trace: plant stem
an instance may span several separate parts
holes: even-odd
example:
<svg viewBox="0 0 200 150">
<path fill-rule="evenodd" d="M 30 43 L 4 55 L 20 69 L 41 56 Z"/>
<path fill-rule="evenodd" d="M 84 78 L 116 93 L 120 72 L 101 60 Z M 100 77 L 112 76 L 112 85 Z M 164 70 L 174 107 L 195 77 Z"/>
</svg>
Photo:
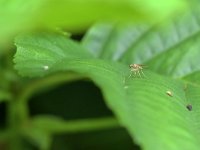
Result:
<svg viewBox="0 0 200 150">
<path fill-rule="evenodd" d="M 52 87 L 61 83 L 68 81 L 72 81 L 80 79 L 84 78 L 83 77 L 79 75 L 79 76 L 76 74 L 63 73 L 60 73 L 49 76 L 45 77 L 46 78 L 41 78 L 33 82 L 32 82 L 25 86 L 23 90 L 19 93 L 16 94 L 19 96 L 13 96 L 13 99 L 9 101 L 8 110 L 8 118 L 9 130 L 11 131 L 10 140 L 10 149 L 12 150 L 16 150 L 20 149 L 22 143 L 20 136 L 20 130 L 24 123 L 28 121 L 29 119 L 28 101 L 32 95 L 44 88 L 48 87 Z"/>
<path fill-rule="evenodd" d="M 104 129 L 115 128 L 119 128 L 120 126 L 120 125 L 117 119 L 113 117 L 109 117 L 94 119 L 84 119 L 72 121 L 65 121 L 61 119 L 54 117 L 43 116 L 40 116 L 33 118 L 32 123 L 33 126 L 41 129 L 46 132 L 51 134 L 64 133 L 73 133 L 84 132 L 100 130 Z"/>
</svg>

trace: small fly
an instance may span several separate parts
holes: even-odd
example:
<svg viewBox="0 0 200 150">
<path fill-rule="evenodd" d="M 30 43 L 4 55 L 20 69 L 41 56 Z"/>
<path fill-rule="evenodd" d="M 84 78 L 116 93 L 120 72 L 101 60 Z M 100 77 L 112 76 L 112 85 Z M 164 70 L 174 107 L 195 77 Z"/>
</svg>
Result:
<svg viewBox="0 0 200 150">
<path fill-rule="evenodd" d="M 145 68 L 143 67 L 147 67 L 145 65 L 137 64 L 130 64 L 129 66 L 131 70 L 131 73 L 129 77 L 133 76 L 132 75 L 133 72 L 135 77 L 136 76 L 143 77 L 141 75 L 145 76 L 145 75 L 142 70 Z"/>
</svg>

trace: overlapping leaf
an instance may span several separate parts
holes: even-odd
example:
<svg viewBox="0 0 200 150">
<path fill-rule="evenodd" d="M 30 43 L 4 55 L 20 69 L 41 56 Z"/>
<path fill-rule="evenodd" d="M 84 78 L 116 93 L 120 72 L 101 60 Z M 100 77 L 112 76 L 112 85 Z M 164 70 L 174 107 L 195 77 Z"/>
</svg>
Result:
<svg viewBox="0 0 200 150">
<path fill-rule="evenodd" d="M 142 25 L 126 25 L 126 27 L 115 24 L 99 24 L 95 26 L 89 31 L 85 37 L 82 42 L 83 46 L 85 47 L 97 56 L 106 59 L 110 59 L 123 62 L 127 64 L 136 63 L 140 63 L 148 65 L 151 69 L 163 75 L 166 75 L 174 77 L 181 77 L 188 76 L 196 71 L 200 70 L 200 66 L 198 64 L 200 63 L 199 54 L 200 29 L 199 14 L 199 10 L 194 10 L 194 11 L 185 13 L 174 19 L 170 22 L 157 24 L 152 26 Z M 187 79 L 189 80 L 189 76 Z"/>
<path fill-rule="evenodd" d="M 185 150 L 190 149 L 195 150 L 199 150 L 198 141 L 200 140 L 199 133 L 199 114 L 198 110 L 200 106 L 198 100 L 200 95 L 198 94 L 200 89 L 191 85 L 186 85 L 181 81 L 174 80 L 160 76 L 148 70 L 143 70 L 146 77 L 138 78 L 133 76 L 129 77 L 130 74 L 128 66 L 121 63 L 113 62 L 107 60 L 94 58 L 87 51 L 77 44 L 59 35 L 45 35 L 33 35 L 20 37 L 16 40 L 17 50 L 15 57 L 16 68 L 23 76 L 39 76 L 48 74 L 59 71 L 73 71 L 88 77 L 94 81 L 101 89 L 108 105 L 113 111 L 120 121 L 128 130 L 137 143 L 145 150 L 177 150 L 181 149 Z M 191 111 L 186 108 L 189 103 L 194 108 Z M 171 96 L 166 93 L 168 91 L 172 92 Z M 107 55 L 109 50 L 103 51 Z M 116 36 L 110 36 L 111 40 Z M 56 42 L 52 43 L 54 38 Z M 121 35 L 119 39 L 123 39 Z M 112 43 L 113 45 L 117 45 L 116 43 Z M 96 56 L 99 55 L 100 50 Z M 129 34 L 127 30 L 126 34 Z M 105 41 L 105 43 L 110 43 Z"/>
</svg>

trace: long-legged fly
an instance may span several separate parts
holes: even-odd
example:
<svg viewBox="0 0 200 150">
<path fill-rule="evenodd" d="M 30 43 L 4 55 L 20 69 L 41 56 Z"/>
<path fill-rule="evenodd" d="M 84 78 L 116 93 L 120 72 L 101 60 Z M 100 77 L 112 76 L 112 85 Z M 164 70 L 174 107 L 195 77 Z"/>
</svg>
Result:
<svg viewBox="0 0 200 150">
<path fill-rule="evenodd" d="M 129 66 L 131 70 L 131 73 L 129 77 L 133 76 L 132 75 L 133 73 L 135 77 L 140 76 L 138 77 L 143 77 L 141 75 L 145 76 L 145 75 L 142 70 L 145 68 L 143 67 L 147 67 L 145 65 L 137 64 L 130 64 Z"/>
</svg>

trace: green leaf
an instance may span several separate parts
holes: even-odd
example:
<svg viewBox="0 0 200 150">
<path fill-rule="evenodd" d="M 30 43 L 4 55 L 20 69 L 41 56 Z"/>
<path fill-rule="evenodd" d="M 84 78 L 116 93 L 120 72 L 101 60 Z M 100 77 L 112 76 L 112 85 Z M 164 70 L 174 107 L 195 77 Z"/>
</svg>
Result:
<svg viewBox="0 0 200 150">
<path fill-rule="evenodd" d="M 199 136 L 199 113 L 200 103 L 198 102 L 200 97 L 199 92 L 200 88 L 189 84 L 185 85 L 183 81 L 179 81 L 164 77 L 154 73 L 147 69 L 144 69 L 145 76 L 140 77 L 130 76 L 130 72 L 128 66 L 120 63 L 108 61 L 109 60 L 96 59 L 86 53 L 85 49 L 70 40 L 63 40 L 63 45 L 68 45 L 68 43 L 72 43 L 73 48 L 68 47 L 67 50 L 64 46 L 63 48 L 66 52 L 62 57 L 58 57 L 62 48 L 58 51 L 52 49 L 52 38 L 56 39 L 60 36 L 53 35 L 46 36 L 37 36 L 28 36 L 20 37 L 16 42 L 17 47 L 17 52 L 15 56 L 16 69 L 24 76 L 39 76 L 59 71 L 73 71 L 83 75 L 89 78 L 99 86 L 103 94 L 108 105 L 118 118 L 122 125 L 126 127 L 133 138 L 145 150 L 181 150 L 179 149 L 188 150 L 186 149 L 198 150 L 200 137 Z M 50 66 L 48 70 L 40 69 L 44 64 Z M 67 57 L 72 53 L 77 52 L 75 56 Z M 192 105 L 193 108 L 189 110 L 186 105 Z M 39 41 L 45 41 L 46 51 L 43 47 L 43 42 Z M 59 44 L 55 43 L 56 48 Z M 85 55 L 81 54 L 84 52 Z"/>
<path fill-rule="evenodd" d="M 12 36 L 18 32 L 33 29 L 40 27 L 44 28 L 44 27 L 48 28 L 63 27 L 68 30 L 77 32 L 85 28 L 94 22 L 98 20 L 129 20 L 158 20 L 165 17 L 174 14 L 178 10 L 182 9 L 186 5 L 184 1 L 178 0 L 170 0 L 162 1 L 158 2 L 154 0 L 142 0 L 138 2 L 130 0 L 117 0 L 119 1 L 107 0 L 86 0 L 82 1 L 78 0 L 67 0 L 63 1 L 47 0 L 29 0 L 28 2 L 25 0 L 12 0 L 8 1 L 2 0 L 0 2 L 0 33 L 2 40 L 6 37 Z"/>
<path fill-rule="evenodd" d="M 61 35 L 53 34 L 48 34 L 45 33 L 41 34 L 25 35 L 21 37 L 18 37 L 16 41 L 16 46 L 18 47 L 17 56 L 15 60 L 17 62 L 21 62 L 23 65 L 17 63 L 15 67 L 19 69 L 22 67 L 27 69 L 22 69 L 22 70 L 26 71 L 21 73 L 23 74 L 27 74 L 28 72 L 29 76 L 44 75 L 48 73 L 53 69 L 57 67 L 56 64 L 58 62 L 70 59 L 87 58 L 92 58 L 92 54 L 91 56 L 85 49 L 81 48 L 73 41 L 72 41 Z M 34 65 L 32 62 L 35 61 Z M 27 59 L 27 58 L 31 58 L 32 59 Z M 26 49 L 28 48 L 29 50 Z"/>
<path fill-rule="evenodd" d="M 180 149 L 180 144 L 182 149 L 192 149 L 196 150 L 199 146 L 198 142 L 199 138 L 198 127 L 199 129 L 198 121 L 199 115 L 198 110 L 200 106 L 198 102 L 199 98 L 199 87 L 188 86 L 185 89 L 185 85 L 181 82 L 167 78 L 160 77 L 156 75 L 151 74 L 150 79 L 146 79 L 145 81 L 139 80 L 132 80 L 128 89 L 127 88 L 127 93 L 129 93 L 130 100 L 127 100 L 127 104 L 132 107 L 128 109 L 134 117 L 131 121 L 133 128 L 134 126 L 133 132 L 136 137 L 137 141 L 142 145 L 145 150 L 152 149 L 169 149 L 176 150 Z M 186 108 L 190 103 L 193 107 L 192 111 L 190 111 Z M 171 96 L 166 93 L 169 91 L 172 93 Z"/>
<path fill-rule="evenodd" d="M 199 74 L 200 66 L 198 65 L 200 62 L 199 56 L 200 28 L 199 24 L 200 24 L 199 10 L 194 9 L 194 10 L 183 14 L 169 22 L 162 22 L 158 24 L 152 26 L 144 25 L 145 24 L 137 25 L 129 24 L 125 25 L 113 24 L 98 24 L 90 29 L 87 34 L 82 41 L 82 45 L 88 49 L 92 53 L 96 56 L 105 59 L 111 59 L 116 61 L 120 61 L 128 65 L 132 63 L 145 64 L 154 71 L 164 75 L 170 76 L 176 78 L 187 76 L 187 80 L 192 80 L 192 78 L 189 78 L 190 74 L 196 73 Z M 199 83 L 198 79 L 194 81 Z"/>
</svg>

